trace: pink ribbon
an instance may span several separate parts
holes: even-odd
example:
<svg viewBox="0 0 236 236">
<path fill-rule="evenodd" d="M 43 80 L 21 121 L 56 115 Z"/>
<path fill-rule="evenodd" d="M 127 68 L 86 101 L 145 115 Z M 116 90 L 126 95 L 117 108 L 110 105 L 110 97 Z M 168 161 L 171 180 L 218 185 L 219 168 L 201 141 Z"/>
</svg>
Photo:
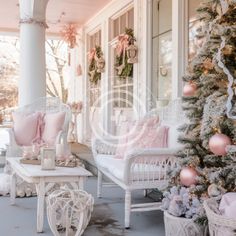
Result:
<svg viewBox="0 0 236 236">
<path fill-rule="evenodd" d="M 129 36 L 127 34 L 123 34 L 118 37 L 118 42 L 116 46 L 116 52 L 119 57 L 120 57 L 123 51 L 125 51 L 129 44 Z"/>
<path fill-rule="evenodd" d="M 45 113 L 40 113 L 39 117 L 38 118 L 38 124 L 35 138 L 32 141 L 32 145 L 38 146 L 39 148 L 45 144 L 45 143 L 42 139 L 42 135 L 44 128 L 45 124 L 44 119 Z"/>
<path fill-rule="evenodd" d="M 89 53 L 89 60 L 90 62 L 95 58 L 96 50 L 95 48 L 92 48 Z"/>
</svg>

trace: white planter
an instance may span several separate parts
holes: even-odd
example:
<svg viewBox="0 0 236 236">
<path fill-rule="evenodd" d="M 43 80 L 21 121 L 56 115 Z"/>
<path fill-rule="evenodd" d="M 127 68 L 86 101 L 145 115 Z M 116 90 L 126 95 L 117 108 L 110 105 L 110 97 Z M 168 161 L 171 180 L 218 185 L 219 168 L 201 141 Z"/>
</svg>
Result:
<svg viewBox="0 0 236 236">
<path fill-rule="evenodd" d="M 181 217 L 176 217 L 171 215 L 167 212 L 165 210 L 164 215 L 165 231 L 165 235 L 168 236 L 207 236 L 207 227 L 204 227 L 197 224 L 191 219 L 189 219 Z"/>
<path fill-rule="evenodd" d="M 85 191 L 79 190 L 60 189 L 55 191 L 48 196 L 47 201 L 47 214 L 49 225 L 54 235 L 55 236 L 78 236 L 82 235 L 90 220 L 93 209 L 94 200 L 92 196 Z"/>
</svg>

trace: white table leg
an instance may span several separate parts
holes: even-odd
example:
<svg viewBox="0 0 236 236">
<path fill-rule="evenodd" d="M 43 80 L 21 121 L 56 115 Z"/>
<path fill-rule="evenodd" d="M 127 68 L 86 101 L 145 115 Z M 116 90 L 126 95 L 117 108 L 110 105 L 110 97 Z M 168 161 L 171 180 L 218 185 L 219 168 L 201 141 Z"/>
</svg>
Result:
<svg viewBox="0 0 236 236">
<path fill-rule="evenodd" d="M 13 171 L 11 177 L 11 181 L 10 196 L 10 201 L 11 205 L 14 205 L 15 204 L 16 192 L 16 175 Z"/>
<path fill-rule="evenodd" d="M 79 177 L 79 188 L 80 190 L 84 190 L 84 182 L 86 177 Z"/>
<path fill-rule="evenodd" d="M 38 193 L 37 210 L 37 232 L 39 233 L 43 231 L 44 215 L 44 210 L 45 194 L 45 183 L 44 178 L 40 178 L 40 181 L 38 185 Z"/>
</svg>

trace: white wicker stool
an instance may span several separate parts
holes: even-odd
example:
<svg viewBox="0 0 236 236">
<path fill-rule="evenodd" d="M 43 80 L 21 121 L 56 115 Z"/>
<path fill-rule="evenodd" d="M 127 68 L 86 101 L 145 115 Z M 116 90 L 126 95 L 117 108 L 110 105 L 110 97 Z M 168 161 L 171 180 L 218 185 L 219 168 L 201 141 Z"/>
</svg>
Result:
<svg viewBox="0 0 236 236">
<path fill-rule="evenodd" d="M 61 235 L 70 236 L 78 236 L 82 235 L 90 220 L 93 209 L 94 200 L 92 196 L 86 192 L 81 190 L 60 189 L 55 191 L 48 196 L 47 201 L 47 214 L 49 225 L 54 235 L 55 236 L 63 236 Z"/>
</svg>

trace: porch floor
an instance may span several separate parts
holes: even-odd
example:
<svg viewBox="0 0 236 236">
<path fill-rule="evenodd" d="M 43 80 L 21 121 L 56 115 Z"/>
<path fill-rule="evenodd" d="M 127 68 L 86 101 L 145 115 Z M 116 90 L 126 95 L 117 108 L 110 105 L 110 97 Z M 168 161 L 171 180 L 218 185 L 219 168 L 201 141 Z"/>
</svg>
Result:
<svg viewBox="0 0 236 236">
<path fill-rule="evenodd" d="M 160 211 L 145 212 L 139 213 L 132 213 L 131 220 L 131 228 L 128 230 L 124 230 L 124 192 L 118 187 L 114 187 L 111 192 L 111 188 L 104 188 L 102 200 L 95 197 L 95 206 L 90 223 L 83 236 L 152 236 L 165 236 L 164 232 L 163 213 Z M 0 208 L 1 212 L 0 217 L 0 223 L 1 235 L 10 236 L 35 236 L 40 234 L 36 233 L 36 197 L 28 198 L 16 198 L 16 206 L 10 206 L 9 201 L 9 197 L 0 197 Z M 96 177 L 90 177 L 86 183 L 85 190 L 92 194 L 94 196 L 96 196 Z M 150 199 L 143 197 L 142 191 L 134 192 L 134 201 L 138 203 L 141 201 L 150 201 Z M 48 225 L 46 216 L 45 215 L 44 233 L 40 235 L 51 236 L 52 234 Z"/>
</svg>

